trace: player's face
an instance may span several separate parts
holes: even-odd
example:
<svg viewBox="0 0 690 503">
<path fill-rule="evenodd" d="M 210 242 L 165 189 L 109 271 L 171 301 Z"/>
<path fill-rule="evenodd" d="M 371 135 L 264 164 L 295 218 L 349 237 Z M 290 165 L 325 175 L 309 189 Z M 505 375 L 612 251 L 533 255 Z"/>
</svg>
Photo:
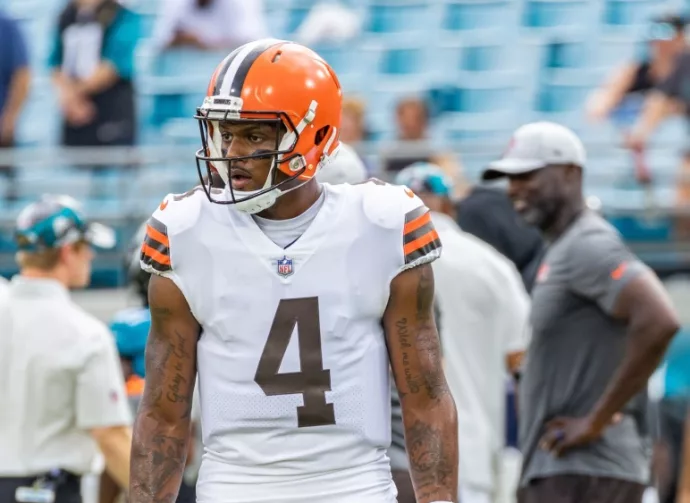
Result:
<svg viewBox="0 0 690 503">
<path fill-rule="evenodd" d="M 528 173 L 510 177 L 508 193 L 513 202 L 514 208 L 523 218 L 526 222 L 543 230 L 547 230 L 555 220 L 566 198 L 566 190 L 567 180 L 565 180 L 565 171 L 569 167 L 561 166 L 550 166 Z"/>
<path fill-rule="evenodd" d="M 91 264 L 94 257 L 94 252 L 89 244 L 82 242 L 63 247 L 63 258 L 67 266 L 69 273 L 69 288 L 85 288 L 90 283 L 91 269 Z"/>
<path fill-rule="evenodd" d="M 223 150 L 227 157 L 239 157 L 252 155 L 264 151 L 274 151 L 277 145 L 278 135 L 278 128 L 275 124 L 259 123 L 239 123 L 226 122 L 219 124 Z M 231 161 L 229 177 L 232 185 L 232 189 L 236 191 L 253 191 L 262 189 L 269 173 L 273 158 L 266 157 Z M 276 170 L 276 181 L 280 181 L 282 173 Z"/>
</svg>

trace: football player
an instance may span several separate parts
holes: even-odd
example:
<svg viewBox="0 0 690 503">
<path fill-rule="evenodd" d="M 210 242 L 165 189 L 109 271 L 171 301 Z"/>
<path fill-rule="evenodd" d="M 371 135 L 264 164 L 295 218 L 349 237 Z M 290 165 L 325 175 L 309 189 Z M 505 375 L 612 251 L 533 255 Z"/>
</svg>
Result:
<svg viewBox="0 0 690 503">
<path fill-rule="evenodd" d="M 386 451 L 390 441 L 389 362 L 401 397 L 411 472 L 418 503 L 457 501 L 457 422 L 455 405 L 444 376 L 433 310 L 434 278 L 430 263 L 440 256 L 441 245 L 425 205 L 406 187 L 376 183 L 332 185 L 319 183 L 314 175 L 338 153 L 342 91 L 335 73 L 316 53 L 296 43 L 263 39 L 242 46 L 226 57 L 213 73 L 204 102 L 197 111 L 203 147 L 196 154 L 201 185 L 183 195 L 167 195 L 149 221 L 141 253 L 141 266 L 152 274 L 148 292 L 152 323 L 146 351 L 146 386 L 136 422 L 132 458 L 130 496 L 132 503 L 173 501 L 183 472 L 195 375 L 198 370 L 204 451 L 196 493 L 199 503 L 270 502 L 393 503 L 397 499 Z M 222 187 L 207 181 L 220 177 Z"/>
</svg>

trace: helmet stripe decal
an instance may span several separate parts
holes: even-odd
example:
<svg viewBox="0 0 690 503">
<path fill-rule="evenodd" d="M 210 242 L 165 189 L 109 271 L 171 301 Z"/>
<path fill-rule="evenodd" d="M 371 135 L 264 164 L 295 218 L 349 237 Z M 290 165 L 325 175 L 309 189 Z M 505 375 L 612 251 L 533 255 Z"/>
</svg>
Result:
<svg viewBox="0 0 690 503">
<path fill-rule="evenodd" d="M 240 97 L 244 82 L 251 67 L 258 57 L 270 47 L 284 41 L 273 39 L 261 39 L 243 46 L 235 55 L 228 58 L 228 64 L 227 69 L 218 77 L 216 85 L 216 95 Z"/>
</svg>

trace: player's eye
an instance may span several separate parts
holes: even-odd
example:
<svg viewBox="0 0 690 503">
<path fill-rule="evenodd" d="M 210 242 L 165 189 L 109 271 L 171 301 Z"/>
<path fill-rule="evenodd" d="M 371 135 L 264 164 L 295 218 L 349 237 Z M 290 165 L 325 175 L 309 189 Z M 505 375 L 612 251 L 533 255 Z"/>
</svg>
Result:
<svg viewBox="0 0 690 503">
<path fill-rule="evenodd" d="M 230 142 L 232 139 L 232 134 L 229 132 L 221 132 L 221 137 L 224 142 Z"/>
<path fill-rule="evenodd" d="M 248 136 L 249 141 L 252 143 L 260 143 L 263 141 L 263 137 L 258 135 L 256 135 L 252 134 Z"/>
</svg>

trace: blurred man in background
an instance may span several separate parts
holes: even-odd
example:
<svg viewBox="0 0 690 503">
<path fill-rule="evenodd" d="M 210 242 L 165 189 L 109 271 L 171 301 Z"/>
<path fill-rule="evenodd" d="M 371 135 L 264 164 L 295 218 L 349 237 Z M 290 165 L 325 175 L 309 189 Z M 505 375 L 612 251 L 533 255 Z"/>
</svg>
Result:
<svg viewBox="0 0 690 503">
<path fill-rule="evenodd" d="M 583 144 L 572 131 L 555 123 L 539 122 L 520 127 L 514 134 L 503 158 L 490 164 L 482 178 L 509 177 L 509 193 L 516 208 L 527 222 L 538 227 L 550 244 L 532 291 L 532 336 L 519 388 L 520 443 L 524 459 L 520 498 L 525 503 L 641 503 L 649 479 L 649 461 L 639 411 L 647 405 L 633 399 L 645 386 L 679 327 L 677 316 L 657 276 L 630 252 L 615 229 L 597 214 L 586 209 L 582 192 L 583 171 L 587 160 Z"/>
<path fill-rule="evenodd" d="M 136 136 L 136 120 L 133 82 L 135 49 L 140 35 L 140 20 L 138 15 L 127 9 L 114 0 L 71 0 L 60 15 L 57 24 L 57 32 L 49 58 L 49 65 L 53 70 L 53 77 L 64 119 L 62 141 L 64 146 L 125 146 L 134 144 Z"/>
<path fill-rule="evenodd" d="M 17 22 L 7 16 L 0 9 L 0 149 L 13 147 L 15 142 L 15 133 L 19 116 L 29 92 L 31 78 L 29 68 L 28 53 L 25 42 Z M 13 166 L 0 166 L 0 173 L 8 178 L 9 184 L 5 195 L 8 200 L 16 197 L 14 184 L 15 174 Z"/>
<path fill-rule="evenodd" d="M 122 375 L 112 339 L 107 327 L 71 302 L 68 289 L 88 286 L 93 256 L 92 246 L 110 248 L 116 243 L 111 229 L 85 221 L 75 201 L 65 197 L 46 197 L 24 209 L 17 219 L 16 233 L 20 274 L 14 277 L 7 295 L 0 299 L 0 398 L 4 410 L 0 418 L 0 502 L 53 501 L 57 503 L 80 503 L 80 477 L 90 472 L 100 450 L 105 459 L 106 468 L 120 487 L 128 487 L 131 439 L 131 414 L 127 405 Z"/>
<path fill-rule="evenodd" d="M 464 503 L 493 503 L 498 501 L 499 483 L 505 437 L 506 412 L 505 385 L 507 376 L 517 375 L 529 337 L 528 321 L 530 302 L 519 274 L 512 263 L 486 243 L 464 232 L 457 226 L 451 196 L 453 192 L 452 182 L 439 167 L 425 163 L 416 163 L 402 170 L 396 177 L 396 183 L 405 185 L 418 195 L 431 211 L 432 220 L 444 245 L 444 253 L 434 264 L 436 297 L 439 307 L 441 340 L 443 348 L 445 369 L 458 411 L 458 443 L 460 452 L 459 483 L 459 499 Z"/>
<path fill-rule="evenodd" d="M 687 48 L 685 29 L 687 21 L 684 17 L 676 15 L 664 15 L 653 19 L 645 35 L 647 42 L 645 58 L 641 60 L 629 61 L 615 70 L 603 85 L 592 93 L 587 103 L 587 113 L 590 119 L 597 121 L 613 119 L 626 129 L 631 126 L 641 108 L 642 99 L 668 78 L 675 68 L 677 59 Z"/>
<path fill-rule="evenodd" d="M 231 51 L 242 44 L 268 36 L 263 5 L 263 0 L 167 0 L 160 4 L 161 8 L 154 30 L 153 43 L 157 50 L 162 50 L 179 47 L 185 47 L 203 50 Z"/>
</svg>

